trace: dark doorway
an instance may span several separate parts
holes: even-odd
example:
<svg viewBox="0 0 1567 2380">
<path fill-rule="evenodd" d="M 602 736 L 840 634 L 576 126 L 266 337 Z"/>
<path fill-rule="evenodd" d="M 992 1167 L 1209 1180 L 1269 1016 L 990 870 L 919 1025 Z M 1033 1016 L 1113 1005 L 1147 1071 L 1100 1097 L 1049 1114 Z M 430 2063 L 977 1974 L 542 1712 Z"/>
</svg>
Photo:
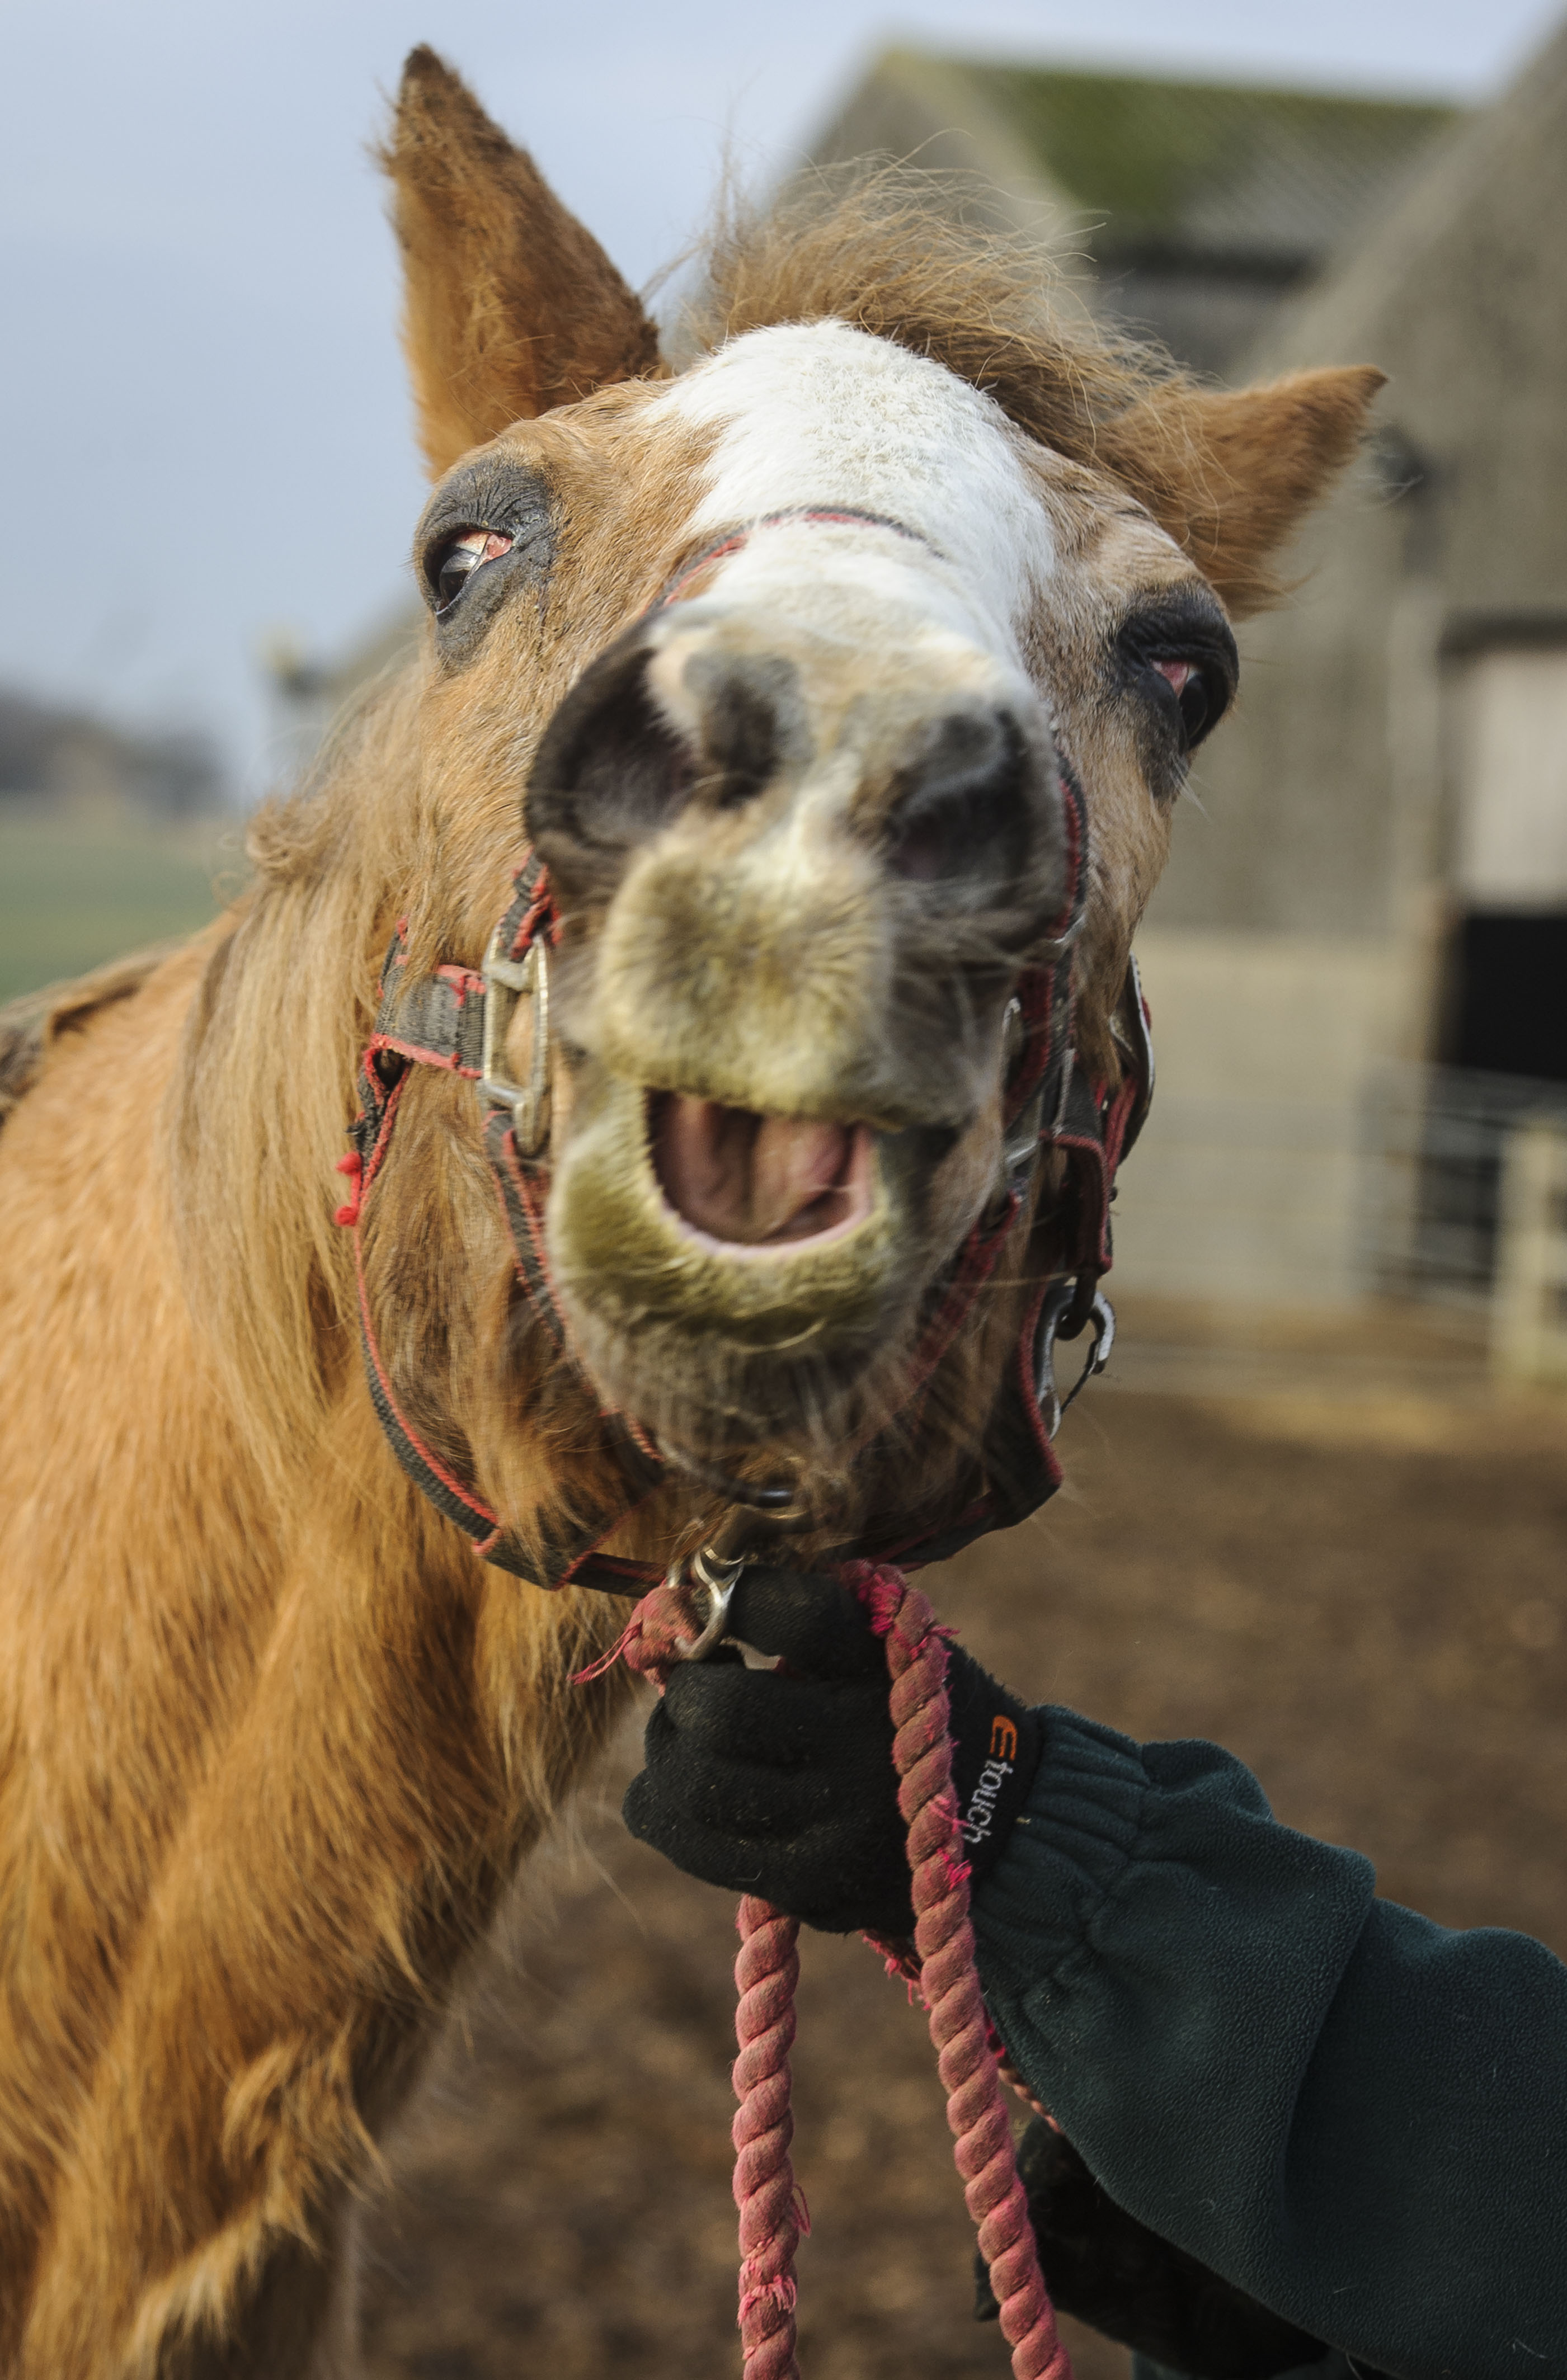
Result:
<svg viewBox="0 0 1567 2380">
<path fill-rule="evenodd" d="M 1562 1094 L 1549 1087 L 1567 1084 L 1567 912 L 1472 911 L 1461 916 L 1450 942 L 1441 1060 L 1422 1088 L 1410 1144 L 1418 1150 L 1418 1178 L 1403 1285 L 1421 1293 L 1484 1300 L 1490 1293 L 1497 1259 L 1505 1149 L 1512 1133 L 1530 1114 L 1567 1112 Z"/>
<path fill-rule="evenodd" d="M 1567 1083 L 1567 911 L 1531 914 L 1472 910 L 1460 922 L 1453 942 L 1448 1062 L 1462 1070 Z"/>
</svg>

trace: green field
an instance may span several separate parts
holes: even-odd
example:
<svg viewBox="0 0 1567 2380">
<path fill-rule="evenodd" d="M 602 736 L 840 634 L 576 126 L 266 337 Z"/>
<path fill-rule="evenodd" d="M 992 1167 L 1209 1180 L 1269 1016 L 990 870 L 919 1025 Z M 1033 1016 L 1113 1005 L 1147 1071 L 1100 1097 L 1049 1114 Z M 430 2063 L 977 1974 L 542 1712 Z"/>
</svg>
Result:
<svg viewBox="0 0 1567 2380">
<path fill-rule="evenodd" d="M 192 930 L 206 922 L 243 878 L 242 828 L 239 820 L 162 829 L 116 820 L 111 823 L 6 816 L 0 809 L 0 1002 L 49 982 L 73 976 L 140 946 Z"/>
</svg>

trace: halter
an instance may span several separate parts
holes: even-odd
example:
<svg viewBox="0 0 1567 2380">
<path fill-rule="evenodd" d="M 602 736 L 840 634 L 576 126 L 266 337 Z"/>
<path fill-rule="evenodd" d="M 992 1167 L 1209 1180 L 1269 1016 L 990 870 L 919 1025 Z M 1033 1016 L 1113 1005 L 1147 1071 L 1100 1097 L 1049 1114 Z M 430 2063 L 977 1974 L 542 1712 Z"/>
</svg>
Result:
<svg viewBox="0 0 1567 2380">
<path fill-rule="evenodd" d="M 354 1185 L 335 1220 L 354 1232 L 361 1340 L 370 1400 L 396 1460 L 430 1500 L 468 1536 L 480 1558 L 548 1590 L 578 1584 L 621 1594 L 658 1583 L 664 1566 L 605 1554 L 603 1542 L 671 1476 L 690 1475 L 735 1501 L 774 1512 L 785 1494 L 730 1479 L 698 1460 L 661 1448 L 633 1415 L 601 1408 L 601 1442 L 614 1456 L 624 1492 L 618 1509 L 542 1533 L 540 1552 L 529 1552 L 471 1484 L 441 1461 L 401 1411 L 382 1356 L 366 1281 L 362 1233 L 366 1203 L 386 1161 L 410 1067 L 430 1066 L 472 1082 L 483 1113 L 482 1140 L 522 1291 L 560 1354 L 572 1356 L 570 1336 L 550 1271 L 543 1217 L 549 1192 L 549 957 L 561 928 L 545 868 L 528 849 L 480 970 L 447 963 L 422 978 L 408 977 L 406 921 L 399 922 L 383 965 L 375 1026 L 361 1060 L 352 1151 L 338 1162 Z M 1059 760 L 1068 857 L 1066 893 L 1050 931 L 1051 962 L 1023 971 L 1007 1015 L 1021 1046 L 1004 1097 L 1002 1171 L 996 1194 L 930 1293 L 898 1415 L 906 1417 L 970 1315 L 1025 1205 L 1043 1154 L 1063 1151 L 1068 1174 L 1061 1204 L 1045 1221 L 1055 1237 L 1051 1266 L 1026 1312 L 985 1429 L 972 1495 L 926 1532 L 872 1531 L 820 1558 L 818 1568 L 856 1559 L 916 1566 L 946 1558 L 982 1534 L 1017 1524 L 1053 1494 L 1063 1476 L 1051 1442 L 1064 1409 L 1110 1356 L 1115 1316 L 1097 1284 L 1111 1262 L 1110 1207 L 1117 1166 L 1137 1136 L 1152 1096 L 1153 1064 L 1147 1006 L 1131 960 L 1113 1025 L 1125 1063 L 1114 1092 L 1086 1076 L 1073 1038 L 1073 949 L 1082 927 L 1087 872 L 1087 820 L 1081 789 L 1070 767 Z M 696 577 L 764 528 L 787 524 L 868 525 L 926 544 L 902 523 L 848 507 L 800 508 L 770 515 L 729 533 L 681 567 L 643 616 L 675 601 Z M 502 1057 L 513 1015 L 522 1000 L 533 1003 L 532 1059 L 527 1084 L 507 1077 Z M 1087 1326 L 1092 1337 L 1081 1375 L 1064 1400 L 1055 1387 L 1054 1345 Z"/>
</svg>

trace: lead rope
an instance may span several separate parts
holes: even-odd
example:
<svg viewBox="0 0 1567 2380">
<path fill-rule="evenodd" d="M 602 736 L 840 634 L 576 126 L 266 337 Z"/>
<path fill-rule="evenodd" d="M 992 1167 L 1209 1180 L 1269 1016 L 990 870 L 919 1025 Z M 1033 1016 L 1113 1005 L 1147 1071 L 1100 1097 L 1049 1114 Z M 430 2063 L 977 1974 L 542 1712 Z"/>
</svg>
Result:
<svg viewBox="0 0 1567 2380">
<path fill-rule="evenodd" d="M 954 2140 L 954 2157 L 1011 2352 L 1014 2380 L 1072 2380 L 1072 2366 L 1058 2335 L 1016 2160 L 994 2034 L 981 1996 L 969 1910 L 969 1881 L 952 1779 L 946 1633 L 928 1598 L 891 1566 L 852 1561 L 839 1574 L 862 1603 L 887 1652 L 894 1760 L 913 1884 L 915 1962 Z M 791 2166 L 790 2053 L 796 2032 L 798 1922 L 748 1896 L 738 1908 L 737 1989 L 734 2192 L 739 2214 L 739 2317 L 746 2380 L 797 2380 L 795 2251 L 810 2220 Z M 665 1583 L 641 1600 L 618 1645 L 587 1676 L 600 1673 L 618 1656 L 662 1686 L 694 1633 L 682 1589 Z M 889 1971 L 913 1973 L 893 1956 Z"/>
</svg>

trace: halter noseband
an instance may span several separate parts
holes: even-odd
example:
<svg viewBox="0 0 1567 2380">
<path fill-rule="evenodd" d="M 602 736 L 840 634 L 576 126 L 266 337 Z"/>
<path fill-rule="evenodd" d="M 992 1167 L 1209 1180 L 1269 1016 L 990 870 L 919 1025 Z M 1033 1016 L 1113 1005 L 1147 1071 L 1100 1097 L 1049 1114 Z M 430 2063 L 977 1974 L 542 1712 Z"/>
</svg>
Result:
<svg viewBox="0 0 1567 2380">
<path fill-rule="evenodd" d="M 364 1206 L 386 1160 L 409 1067 L 427 1065 L 473 1081 L 484 1112 L 483 1139 L 521 1288 L 560 1354 L 571 1355 L 569 1335 L 550 1273 L 543 1218 L 549 1188 L 549 953 L 560 926 L 543 864 L 528 850 L 514 878 L 514 893 L 479 971 L 446 964 L 422 978 L 408 978 L 406 926 L 400 921 L 383 966 L 375 1028 L 361 1058 L 352 1152 L 338 1162 L 354 1185 L 335 1220 L 353 1230 L 363 1354 L 371 1402 L 395 1455 L 419 1489 L 469 1537 L 479 1557 L 547 1589 L 577 1583 L 621 1594 L 658 1582 L 663 1566 L 604 1554 L 603 1541 L 675 1471 L 766 1512 L 788 1495 L 733 1480 L 696 1458 L 662 1450 L 631 1415 L 602 1410 L 600 1425 L 626 1491 L 617 1511 L 541 1531 L 540 1552 L 528 1552 L 483 1498 L 430 1449 L 400 1408 L 382 1357 L 367 1286 L 362 1235 Z M 1042 1152 L 1059 1148 L 1067 1160 L 1068 1195 L 1050 1220 L 1062 1231 L 1054 1266 L 1030 1304 L 985 1430 L 978 1495 L 924 1535 L 865 1536 L 822 1559 L 896 1560 L 907 1567 L 946 1558 L 983 1533 L 1018 1523 L 1053 1493 L 1063 1476 L 1051 1442 L 1064 1409 L 1110 1356 L 1115 1316 L 1097 1284 L 1111 1262 L 1110 1204 L 1117 1165 L 1135 1141 L 1152 1097 L 1153 1065 L 1148 1014 L 1132 960 L 1114 1023 L 1125 1062 L 1115 1092 L 1088 1082 L 1073 1041 L 1073 951 L 1084 915 L 1088 827 L 1080 786 L 1063 760 L 1059 771 L 1067 827 L 1068 884 L 1048 965 L 1024 970 L 1012 1004 L 1023 1046 L 1007 1089 L 999 1190 L 932 1293 L 900 1413 L 916 1402 L 966 1321 L 1022 1210 Z M 650 614 L 677 600 L 692 579 L 765 527 L 809 523 L 873 526 L 929 545 L 902 523 L 845 506 L 776 512 L 724 536 L 680 568 L 648 609 Z M 528 1081 L 517 1084 L 504 1072 L 504 1046 L 519 1001 L 533 1002 L 534 1026 Z M 1087 1326 L 1092 1344 L 1076 1383 L 1063 1400 L 1055 1387 L 1054 1345 Z"/>
</svg>

